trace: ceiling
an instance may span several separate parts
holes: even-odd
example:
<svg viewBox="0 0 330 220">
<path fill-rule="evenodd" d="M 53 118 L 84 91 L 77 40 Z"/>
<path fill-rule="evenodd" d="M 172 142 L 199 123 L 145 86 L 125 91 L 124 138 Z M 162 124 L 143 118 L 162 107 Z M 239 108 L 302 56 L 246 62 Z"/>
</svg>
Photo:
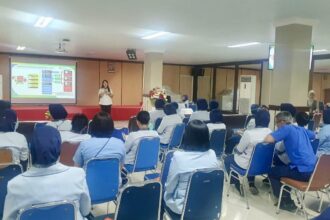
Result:
<svg viewBox="0 0 330 220">
<path fill-rule="evenodd" d="M 0 0 L 0 52 L 16 52 L 17 45 L 22 45 L 27 47 L 24 53 L 56 55 L 55 51 L 60 40 L 67 37 L 72 41 L 65 46 L 68 52 L 65 56 L 71 56 L 127 60 L 126 48 L 136 48 L 138 60 L 143 60 L 145 52 L 164 52 L 164 63 L 196 64 L 214 63 L 267 58 L 269 45 L 274 42 L 276 24 L 286 24 L 293 22 L 313 24 L 313 42 L 315 49 L 330 49 L 330 30 L 329 26 L 330 16 L 329 10 L 330 6 L 330 0 L 210 0 L 206 1 L 196 0 L 168 0 L 164 1 L 154 0 L 98 0 L 94 1 L 86 0 L 58 0 L 54 1 L 34 0 L 25 1 L 17 0 Z M 55 19 L 46 29 L 40 29 L 33 26 L 39 16 L 50 16 Z M 157 31 L 166 31 L 172 34 L 150 40 L 142 40 L 141 37 Z M 241 48 L 228 48 L 229 45 L 256 41 L 262 44 Z"/>
</svg>

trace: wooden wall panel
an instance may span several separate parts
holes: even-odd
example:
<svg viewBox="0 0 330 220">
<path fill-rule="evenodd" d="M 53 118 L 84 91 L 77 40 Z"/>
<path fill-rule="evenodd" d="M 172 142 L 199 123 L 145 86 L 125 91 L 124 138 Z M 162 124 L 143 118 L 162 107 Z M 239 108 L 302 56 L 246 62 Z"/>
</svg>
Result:
<svg viewBox="0 0 330 220">
<path fill-rule="evenodd" d="M 212 80 L 213 74 L 212 76 L 213 69 L 211 68 L 205 68 L 204 71 L 204 76 L 202 76 L 198 77 L 198 85 L 197 98 L 204 98 L 208 100 L 210 100 L 212 95 Z"/>
<path fill-rule="evenodd" d="M 192 67 L 188 66 L 180 66 L 180 94 L 184 95 L 188 95 L 190 101 L 191 99 L 192 101 L 193 85 L 193 78 L 191 75 L 191 73 Z"/>
<path fill-rule="evenodd" d="M 163 86 L 168 86 L 172 91 L 172 92 L 180 94 L 180 66 L 178 65 L 164 65 L 163 68 L 162 82 Z"/>
<path fill-rule="evenodd" d="M 115 68 L 115 72 L 113 73 L 109 73 L 108 70 L 108 62 L 106 61 L 101 61 L 100 64 L 100 82 L 99 84 L 100 86 L 103 80 L 108 80 L 110 86 L 114 94 L 113 101 L 113 105 L 121 105 L 122 103 L 122 89 L 121 84 L 122 86 L 122 63 L 120 62 L 115 62 L 114 64 Z"/>
<path fill-rule="evenodd" d="M 98 105 L 98 100 L 99 80 L 99 61 L 79 60 L 77 62 L 77 105 Z"/>
<path fill-rule="evenodd" d="M 143 76 L 143 64 L 127 63 L 122 63 L 122 105 L 139 105 L 142 100 L 142 96 Z"/>
<path fill-rule="evenodd" d="M 0 74 L 2 74 L 3 82 L 2 81 L 3 87 L 2 89 L 3 99 L 8 100 L 10 99 L 10 71 L 9 67 L 10 63 L 10 59 L 9 55 L 2 55 L 1 53 L 0 58 Z"/>
</svg>

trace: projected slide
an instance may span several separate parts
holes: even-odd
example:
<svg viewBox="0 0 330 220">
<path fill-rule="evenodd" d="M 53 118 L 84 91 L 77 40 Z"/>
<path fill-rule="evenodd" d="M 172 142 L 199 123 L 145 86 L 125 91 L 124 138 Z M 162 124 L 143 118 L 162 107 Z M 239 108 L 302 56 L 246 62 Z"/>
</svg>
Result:
<svg viewBox="0 0 330 220">
<path fill-rule="evenodd" d="M 11 101 L 14 103 L 75 103 L 76 101 L 75 86 L 76 66 L 73 61 L 72 64 L 51 64 L 43 63 L 21 62 L 11 60 Z"/>
</svg>

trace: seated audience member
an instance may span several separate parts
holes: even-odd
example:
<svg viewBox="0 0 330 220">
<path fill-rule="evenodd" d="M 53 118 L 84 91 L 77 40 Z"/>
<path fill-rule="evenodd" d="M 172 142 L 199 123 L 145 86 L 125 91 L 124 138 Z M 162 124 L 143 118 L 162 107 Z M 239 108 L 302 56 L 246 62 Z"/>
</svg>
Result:
<svg viewBox="0 0 330 220">
<path fill-rule="evenodd" d="M 296 112 L 296 108 L 290 103 L 282 103 L 280 106 L 280 111 L 283 111 L 281 112 L 285 111 L 290 113 L 293 119 L 295 119 Z"/>
<path fill-rule="evenodd" d="M 11 102 L 3 100 L 0 100 L 0 117 L 3 117 L 4 113 L 5 110 L 10 109 L 11 109 Z"/>
<path fill-rule="evenodd" d="M 223 116 L 220 110 L 216 109 L 210 112 L 210 123 L 207 124 L 207 128 L 208 126 L 210 137 L 213 131 L 213 130 L 220 129 L 226 129 L 226 125 L 223 122 Z"/>
<path fill-rule="evenodd" d="M 303 112 L 298 112 L 295 117 L 297 125 L 301 127 L 303 127 L 307 126 L 310 120 L 310 116 L 307 113 Z"/>
<path fill-rule="evenodd" d="M 164 108 L 164 113 L 165 111 L 166 116 L 164 116 L 157 130 L 158 133 L 160 137 L 160 142 L 163 144 L 168 144 L 173 130 L 176 124 L 182 123 L 182 119 L 176 112 L 175 107 L 171 104 L 166 104 Z"/>
<path fill-rule="evenodd" d="M 245 131 L 242 136 L 238 145 L 234 149 L 234 154 L 230 155 L 225 158 L 225 166 L 228 173 L 230 172 L 230 165 L 233 164 L 243 169 L 247 169 L 254 149 L 257 144 L 263 142 L 266 136 L 272 132 L 268 127 L 270 120 L 270 116 L 268 111 L 260 109 L 255 115 L 255 119 L 256 127 L 252 129 Z M 254 177 L 249 177 L 249 185 L 251 193 L 255 195 L 258 194 L 258 191 L 254 184 Z M 242 195 L 242 192 L 238 180 L 232 178 L 231 182 L 235 184 L 236 187 Z"/>
<path fill-rule="evenodd" d="M 47 123 L 48 126 L 51 126 L 55 128 L 60 131 L 69 131 L 73 128 L 72 127 L 70 120 L 66 120 L 67 115 L 68 115 L 66 110 L 64 106 L 61 104 L 50 104 L 49 107 L 49 111 L 51 118 L 52 121 Z"/>
<path fill-rule="evenodd" d="M 189 99 L 188 95 L 182 95 L 182 96 L 181 100 L 184 105 L 184 108 L 189 108 Z"/>
<path fill-rule="evenodd" d="M 250 107 L 251 111 L 251 115 L 247 116 L 249 117 L 249 121 L 247 121 L 246 125 L 246 129 L 251 129 L 255 128 L 256 124 L 255 126 L 255 116 L 259 108 L 259 105 L 256 104 L 252 104 Z"/>
<path fill-rule="evenodd" d="M 159 137 L 157 132 L 153 130 L 149 130 L 148 127 L 149 122 L 150 118 L 149 113 L 146 111 L 140 111 L 137 115 L 136 120 L 137 118 L 137 124 L 139 128 L 139 131 L 133 132 L 132 132 L 128 135 L 125 143 L 126 153 L 125 164 L 134 164 L 138 146 L 141 139 L 145 137 Z"/>
<path fill-rule="evenodd" d="M 210 120 L 209 112 L 207 111 L 208 109 L 208 104 L 206 100 L 204 99 L 198 99 L 196 103 L 197 107 L 197 111 L 192 113 L 190 117 L 189 121 L 195 120 L 208 121 Z"/>
<path fill-rule="evenodd" d="M 23 166 L 27 165 L 27 161 L 29 153 L 28 145 L 25 136 L 17 132 L 15 132 L 15 128 L 17 121 L 17 117 L 16 112 L 10 109 L 6 109 L 3 113 L 3 117 L 0 120 L 0 148 L 5 148 L 9 147 L 9 149 L 11 149 L 13 157 L 13 161 L 14 163 L 18 163 L 22 162 Z"/>
<path fill-rule="evenodd" d="M 76 166 L 83 167 L 87 161 L 93 158 L 108 157 L 118 157 L 121 163 L 124 164 L 125 158 L 125 150 L 124 143 L 120 140 L 111 136 L 114 129 L 114 123 L 111 117 L 105 112 L 98 112 L 94 117 L 90 125 L 90 131 L 92 138 L 81 142 L 73 158 Z"/>
<path fill-rule="evenodd" d="M 280 112 L 275 116 L 276 124 L 278 129 L 267 136 L 264 141 L 267 143 L 272 143 L 276 142 L 283 141 L 285 149 L 290 161 L 289 165 L 283 165 L 272 167 L 270 172 L 268 176 L 271 182 L 272 189 L 275 197 L 278 198 L 279 196 L 281 185 L 280 179 L 283 177 L 288 177 L 300 181 L 308 181 L 314 169 L 317 160 L 312 148 L 310 141 L 310 139 L 315 138 L 315 134 L 308 130 L 301 127 L 297 126 L 291 124 L 292 120 L 292 115 L 288 112 Z M 291 198 L 289 193 L 283 191 L 283 194 L 281 204 L 281 208 L 290 211 L 296 209 L 294 202 Z"/>
<path fill-rule="evenodd" d="M 87 117 L 83 114 L 75 114 L 72 119 L 71 124 L 72 124 L 72 128 L 71 131 L 60 131 L 62 142 L 80 142 L 84 140 L 90 139 L 91 137 L 88 133 L 87 135 L 88 122 L 89 122 Z"/>
<path fill-rule="evenodd" d="M 213 110 L 215 110 L 219 108 L 219 104 L 218 101 L 214 100 L 211 100 L 209 104 L 210 112 Z"/>
<path fill-rule="evenodd" d="M 328 109 L 323 111 L 323 120 L 324 124 L 320 131 L 318 135 L 319 141 L 319 145 L 317 153 L 318 157 L 319 156 L 323 154 L 330 154 L 330 109 Z"/>
<path fill-rule="evenodd" d="M 82 220 L 91 212 L 91 203 L 85 176 L 84 170 L 80 168 L 66 166 L 58 162 L 60 152 L 61 140 L 59 132 L 55 128 L 48 126 L 36 127 L 32 139 L 31 149 L 32 161 L 32 168 L 9 181 L 7 189 L 8 189 L 7 195 L 5 201 L 4 213 L 3 220 L 16 220 L 18 212 L 20 209 L 29 207 L 37 204 L 53 202 L 65 200 L 74 202 L 76 206 L 76 212 L 77 220 Z"/>
<path fill-rule="evenodd" d="M 163 118 L 165 115 L 164 111 L 165 101 L 162 99 L 157 99 L 155 102 L 155 110 L 149 112 L 150 116 L 150 122 L 153 126 L 154 127 L 156 119 L 159 118 Z"/>
<path fill-rule="evenodd" d="M 170 210 L 176 214 L 182 214 L 182 211 L 188 186 L 188 182 L 192 172 L 197 169 L 214 168 L 220 168 L 214 151 L 210 149 L 209 142 L 209 134 L 208 129 L 204 122 L 198 120 L 194 120 L 189 122 L 186 128 L 183 139 L 183 143 L 182 147 L 183 151 L 176 151 L 173 156 L 170 166 L 166 184 L 165 185 L 165 189 L 164 200 L 166 205 Z"/>
</svg>

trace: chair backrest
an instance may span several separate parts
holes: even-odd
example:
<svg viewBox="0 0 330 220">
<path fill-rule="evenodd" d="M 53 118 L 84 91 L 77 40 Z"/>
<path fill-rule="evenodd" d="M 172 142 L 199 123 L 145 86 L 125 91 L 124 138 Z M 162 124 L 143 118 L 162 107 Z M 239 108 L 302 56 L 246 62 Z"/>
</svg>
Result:
<svg viewBox="0 0 330 220">
<path fill-rule="evenodd" d="M 61 146 L 60 161 L 62 163 L 65 165 L 70 166 L 74 166 L 74 164 L 73 157 L 80 143 L 77 143 L 63 142 Z"/>
<path fill-rule="evenodd" d="M 197 111 L 197 105 L 192 103 L 189 103 L 189 109 L 190 107 L 193 111 L 193 112 Z"/>
<path fill-rule="evenodd" d="M 311 145 L 313 149 L 315 155 L 317 151 L 319 146 L 319 139 L 315 139 L 311 141 Z"/>
<path fill-rule="evenodd" d="M 309 182 L 309 186 L 307 190 L 305 191 L 307 191 L 310 189 L 314 191 L 318 190 L 323 189 L 330 186 L 330 173 L 328 169 L 329 169 L 330 165 L 330 155 L 321 155 L 320 158 L 319 158 Z"/>
<path fill-rule="evenodd" d="M 217 169 L 206 169 L 204 170 L 198 170 L 193 173 L 191 177 L 189 182 L 188 189 L 186 192 L 185 202 L 184 204 L 183 213 L 180 220 L 201 219 L 209 220 L 220 219 L 221 213 L 222 199 L 224 180 L 224 171 Z"/>
<path fill-rule="evenodd" d="M 224 147 L 226 136 L 226 129 L 217 129 L 212 131 L 210 139 L 210 146 L 215 152 L 217 157 L 221 157 L 224 151 Z"/>
<path fill-rule="evenodd" d="M 314 120 L 310 120 L 308 123 L 308 130 L 314 131 L 315 129 L 314 130 L 315 121 Z"/>
<path fill-rule="evenodd" d="M 9 148 L 0 148 L 0 165 L 3 164 L 8 164 L 13 163 L 13 159 L 12 150 Z"/>
<path fill-rule="evenodd" d="M 178 147 L 180 147 L 182 141 L 185 128 L 185 124 L 183 123 L 179 123 L 178 125 L 177 123 L 172 131 L 171 137 L 169 143 L 168 148 L 171 149 Z"/>
<path fill-rule="evenodd" d="M 165 156 L 164 162 L 162 168 L 161 175 L 160 177 L 162 186 L 165 192 L 165 184 L 167 180 L 168 175 L 171 161 L 172 161 L 173 155 L 175 151 L 176 150 L 171 150 L 167 152 Z"/>
<path fill-rule="evenodd" d="M 6 166 L 1 168 L 0 169 L 0 220 L 3 214 L 4 203 L 7 192 L 7 185 L 10 180 L 16 176 L 22 173 L 23 170 L 21 165 L 19 164 L 10 164 Z"/>
<path fill-rule="evenodd" d="M 37 205 L 33 205 L 33 206 L 19 211 L 18 220 L 46 220 L 44 219 L 51 220 L 76 220 L 76 210 L 74 203 L 66 201 L 63 201 L 59 202 L 48 203 Z"/>
<path fill-rule="evenodd" d="M 156 220 L 160 219 L 160 210 L 161 196 L 162 188 L 160 182 L 146 182 L 142 185 L 137 185 L 137 184 L 126 186 L 121 192 L 119 197 L 119 201 L 115 215 L 115 220 L 130 220 L 134 219 L 143 220 Z"/>
<path fill-rule="evenodd" d="M 94 158 L 86 162 L 85 168 L 87 184 L 88 186 L 92 204 L 97 204 L 115 200 L 117 196 L 119 187 L 120 169 L 120 163 L 118 158 Z"/>
<path fill-rule="evenodd" d="M 157 118 L 155 121 L 154 130 L 157 130 L 161 123 L 162 119 L 163 118 Z"/>
<path fill-rule="evenodd" d="M 253 151 L 248 169 L 247 175 L 249 176 L 253 176 L 265 174 L 268 174 L 271 168 L 273 158 L 274 150 L 275 149 L 274 144 L 270 144 L 258 143 L 255 147 Z"/>
<path fill-rule="evenodd" d="M 140 139 L 136 154 L 134 168 L 133 167 L 133 172 L 137 172 L 151 170 L 156 169 L 159 157 L 160 139 L 159 137 L 145 137 Z"/>
</svg>

